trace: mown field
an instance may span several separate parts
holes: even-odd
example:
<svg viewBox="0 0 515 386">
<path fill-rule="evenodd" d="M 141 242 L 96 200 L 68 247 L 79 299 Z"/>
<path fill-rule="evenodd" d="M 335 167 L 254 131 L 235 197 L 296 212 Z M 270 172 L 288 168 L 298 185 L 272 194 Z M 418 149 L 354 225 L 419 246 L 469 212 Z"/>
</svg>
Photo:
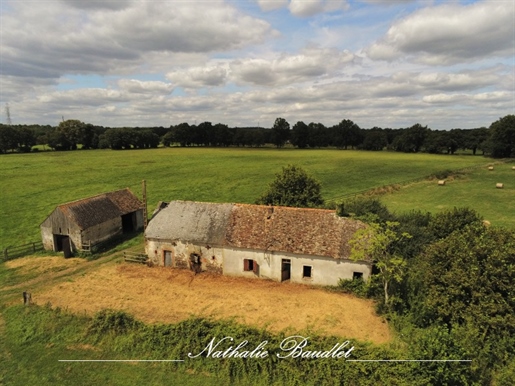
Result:
<svg viewBox="0 0 515 386">
<path fill-rule="evenodd" d="M 447 179 L 445 186 L 439 186 L 436 180 L 421 181 L 404 186 L 399 190 L 381 197 L 382 202 L 393 210 L 401 212 L 411 210 L 415 208 L 433 213 L 455 207 L 467 207 L 475 209 L 487 220 L 494 225 L 515 229 L 515 172 L 512 168 L 515 164 L 515 163 L 496 164 L 491 172 L 487 167 L 480 167 Z M 497 182 L 504 185 L 503 189 L 496 189 Z"/>
<path fill-rule="evenodd" d="M 128 187 L 141 196 L 141 180 L 146 179 L 149 208 L 151 212 L 159 200 L 184 200 L 253 203 L 283 166 L 290 164 L 301 166 L 322 183 L 323 195 L 326 200 L 338 200 L 346 195 L 374 188 L 420 178 L 444 171 L 486 165 L 493 161 L 480 156 L 456 155 L 452 156 L 438 155 L 326 150 L 264 149 L 158 148 L 160 149 L 122 151 L 102 150 L 63 152 L 42 152 L 35 154 L 9 154 L 0 157 L 0 217 L 0 248 L 39 240 L 39 225 L 57 205 L 104 192 Z M 515 208 L 509 206 L 509 199 L 514 185 L 506 182 L 506 188 L 496 193 L 494 206 L 484 201 L 485 191 L 491 191 L 491 184 L 473 184 L 476 198 L 466 202 L 481 213 L 484 208 L 493 224 L 508 225 L 501 216 L 515 217 Z M 459 201 L 453 200 L 450 184 L 437 200 L 432 193 L 424 195 L 423 191 L 407 195 L 400 200 L 391 199 L 392 210 L 417 208 L 421 202 L 429 201 L 435 205 L 460 205 Z M 463 185 L 463 191 L 468 192 L 469 186 Z"/>
</svg>

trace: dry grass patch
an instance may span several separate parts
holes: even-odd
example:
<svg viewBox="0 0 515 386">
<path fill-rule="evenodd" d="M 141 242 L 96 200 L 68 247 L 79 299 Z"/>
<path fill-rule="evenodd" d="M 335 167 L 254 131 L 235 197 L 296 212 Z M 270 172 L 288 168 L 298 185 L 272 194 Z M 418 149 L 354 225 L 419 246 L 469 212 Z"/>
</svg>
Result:
<svg viewBox="0 0 515 386">
<path fill-rule="evenodd" d="M 107 264 L 81 276 L 33 292 L 33 301 L 42 305 L 49 302 L 53 305 L 68 309 L 74 312 L 92 314 L 106 308 L 125 310 L 144 322 L 174 323 L 192 316 L 211 317 L 218 319 L 234 318 L 238 322 L 258 327 L 265 327 L 274 332 L 282 331 L 297 332 L 306 330 L 378 343 L 388 342 L 391 337 L 388 325 L 375 314 L 373 302 L 348 295 L 328 292 L 321 289 L 293 283 L 279 283 L 267 280 L 254 280 L 203 273 L 195 276 L 192 272 L 184 270 L 123 264 Z"/>
<path fill-rule="evenodd" d="M 6 267 L 11 269 L 15 268 L 19 268 L 21 274 L 29 273 L 45 273 L 51 271 L 53 272 L 62 270 L 82 264 L 86 262 L 86 260 L 81 258 L 73 258 L 65 259 L 61 256 L 44 257 L 31 256 L 12 260 L 5 262 Z"/>
</svg>

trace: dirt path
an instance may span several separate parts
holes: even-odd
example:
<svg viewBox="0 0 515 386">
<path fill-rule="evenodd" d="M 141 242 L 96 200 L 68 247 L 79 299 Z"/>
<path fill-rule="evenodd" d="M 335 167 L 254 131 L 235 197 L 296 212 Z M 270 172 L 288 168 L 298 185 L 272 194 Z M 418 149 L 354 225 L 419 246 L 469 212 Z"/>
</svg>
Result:
<svg viewBox="0 0 515 386">
<path fill-rule="evenodd" d="M 266 327 L 272 331 L 302 332 L 306 330 L 379 343 L 387 342 L 391 338 L 388 326 L 381 318 L 375 315 L 373 302 L 300 284 L 282 283 L 258 279 L 248 279 L 215 275 L 205 273 L 195 276 L 190 271 L 158 267 L 150 268 L 146 266 L 123 263 L 120 259 L 107 258 L 103 261 L 88 262 L 84 261 L 72 262 L 68 260 L 42 257 L 17 263 L 24 269 L 45 268 L 46 258 L 54 271 L 64 265 L 63 271 L 52 272 L 47 265 L 41 276 L 24 284 L 23 288 L 30 290 L 34 302 L 41 305 L 48 303 L 74 312 L 92 314 L 104 308 L 123 309 L 141 320 L 151 323 L 155 322 L 172 323 L 183 320 L 191 316 L 200 316 L 218 318 L 233 318 L 242 323 L 259 327 Z"/>
</svg>

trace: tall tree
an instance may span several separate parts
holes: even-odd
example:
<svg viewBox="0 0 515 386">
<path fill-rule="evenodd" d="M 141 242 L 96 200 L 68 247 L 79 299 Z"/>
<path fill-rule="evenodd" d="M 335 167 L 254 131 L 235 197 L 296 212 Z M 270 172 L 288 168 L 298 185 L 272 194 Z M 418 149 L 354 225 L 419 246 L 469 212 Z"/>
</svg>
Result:
<svg viewBox="0 0 515 386">
<path fill-rule="evenodd" d="M 352 121 L 347 119 L 343 119 L 337 126 L 333 126 L 333 143 L 337 148 L 342 149 L 342 148 L 347 149 L 348 146 L 355 147 L 361 144 L 362 140 L 362 136 L 360 127 Z"/>
<path fill-rule="evenodd" d="M 507 115 L 492 123 L 489 130 L 490 132 L 490 139 L 492 148 L 491 153 L 492 157 L 497 158 L 506 158 L 515 156 L 515 115 Z"/>
<path fill-rule="evenodd" d="M 275 179 L 271 182 L 267 190 L 256 202 L 258 204 L 296 207 L 317 207 L 323 205 L 323 200 L 321 194 L 321 184 L 314 178 L 310 176 L 302 168 L 291 165 L 286 166 L 288 167 L 283 167 L 282 172 L 277 174 Z"/>
<path fill-rule="evenodd" d="M 293 127 L 291 135 L 291 141 L 292 145 L 296 146 L 299 148 L 305 148 L 308 146 L 310 133 L 310 129 L 303 121 L 298 121 Z"/>
<path fill-rule="evenodd" d="M 272 129 L 272 138 L 273 144 L 277 147 L 283 147 L 290 136 L 290 126 L 288 122 L 283 118 L 277 118 Z"/>
<path fill-rule="evenodd" d="M 56 131 L 66 139 L 66 143 L 62 143 L 63 147 L 70 147 L 64 150 L 73 150 L 77 149 L 77 145 L 83 141 L 85 134 L 85 124 L 78 120 L 71 119 L 60 122 L 56 130 Z"/>
<path fill-rule="evenodd" d="M 384 303 L 389 309 L 392 301 L 391 286 L 394 283 L 400 283 L 405 275 L 407 262 L 400 254 L 396 252 L 395 245 L 404 239 L 412 237 L 408 233 L 404 232 L 399 234 L 395 229 L 400 223 L 388 221 L 382 225 L 374 223 L 356 232 L 353 238 L 350 242 L 351 248 L 351 258 L 355 260 L 360 260 L 371 261 L 379 271 L 379 277 L 383 287 L 384 299 Z"/>
</svg>

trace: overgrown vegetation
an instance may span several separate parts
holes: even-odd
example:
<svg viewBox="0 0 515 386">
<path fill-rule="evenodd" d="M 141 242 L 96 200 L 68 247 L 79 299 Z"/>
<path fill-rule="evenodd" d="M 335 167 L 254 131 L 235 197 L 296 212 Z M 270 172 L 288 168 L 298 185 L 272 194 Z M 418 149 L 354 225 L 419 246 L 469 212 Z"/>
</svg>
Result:
<svg viewBox="0 0 515 386">
<path fill-rule="evenodd" d="M 427 364 L 400 362 L 391 362 L 386 365 L 380 362 L 352 362 L 342 358 L 293 359 L 281 344 L 290 335 L 269 333 L 232 322 L 193 318 L 174 325 L 144 325 L 122 311 L 103 311 L 91 318 L 71 314 L 59 309 L 48 307 L 13 306 L 3 310 L 7 340 L 0 343 L 0 352 L 9 354 L 11 360 L 0 362 L 1 380 L 8 385 L 34 384 L 36 378 L 41 385 L 60 384 L 65 385 L 102 383 L 112 385 L 122 385 L 139 380 L 155 385 L 180 384 L 287 385 L 363 385 L 392 384 L 399 385 L 466 384 L 473 371 L 473 365 L 460 363 L 436 363 Z M 342 352 L 354 347 L 346 359 L 363 360 L 404 359 L 409 356 L 416 358 L 427 357 L 429 353 L 444 358 L 459 358 L 462 353 L 458 351 L 440 352 L 450 343 L 444 330 L 437 329 L 430 331 L 433 340 L 415 333 L 410 339 L 410 347 L 381 347 L 351 340 Z M 225 339 L 215 351 L 226 351 L 231 345 L 234 349 L 240 342 L 249 341 L 239 352 L 253 350 L 265 342 L 259 352 L 268 351 L 268 356 L 260 358 L 217 358 L 203 349 L 214 339 L 215 344 L 224 337 L 233 337 L 232 341 Z M 303 351 L 329 351 L 337 344 L 345 343 L 345 338 L 315 336 L 306 331 L 308 342 Z M 90 363 L 58 362 L 64 359 L 111 360 L 145 359 L 184 361 L 168 363 Z"/>
<path fill-rule="evenodd" d="M 339 285 L 342 291 L 373 298 L 378 302 L 378 309 L 395 324 L 400 333 L 410 337 L 407 341 L 411 350 L 419 348 L 425 357 L 448 359 L 466 358 L 472 360 L 469 374 L 453 372 L 451 380 L 449 374 L 428 378 L 428 384 L 495 384 L 514 384 L 512 364 L 515 359 L 515 299 L 513 287 L 515 280 L 515 231 L 503 228 L 487 226 L 477 212 L 468 208 L 456 208 L 433 215 L 414 211 L 398 216 L 393 215 L 379 201 L 364 197 L 361 203 L 359 199 L 342 204 L 339 208 L 353 208 L 361 220 L 372 221 L 370 228 L 374 233 L 358 234 L 353 244 L 359 253 L 370 252 L 378 271 L 377 276 L 368 283 L 341 281 Z M 390 298 L 376 285 L 378 281 L 391 284 L 388 288 Z M 391 219 L 397 220 L 398 227 L 391 228 Z M 393 269 L 385 271 L 385 259 L 388 266 Z M 362 208 L 368 208 L 372 211 L 366 214 Z M 410 234 L 410 238 L 403 238 L 402 234 Z M 378 245 L 382 246 L 378 251 L 373 247 Z"/>
</svg>

